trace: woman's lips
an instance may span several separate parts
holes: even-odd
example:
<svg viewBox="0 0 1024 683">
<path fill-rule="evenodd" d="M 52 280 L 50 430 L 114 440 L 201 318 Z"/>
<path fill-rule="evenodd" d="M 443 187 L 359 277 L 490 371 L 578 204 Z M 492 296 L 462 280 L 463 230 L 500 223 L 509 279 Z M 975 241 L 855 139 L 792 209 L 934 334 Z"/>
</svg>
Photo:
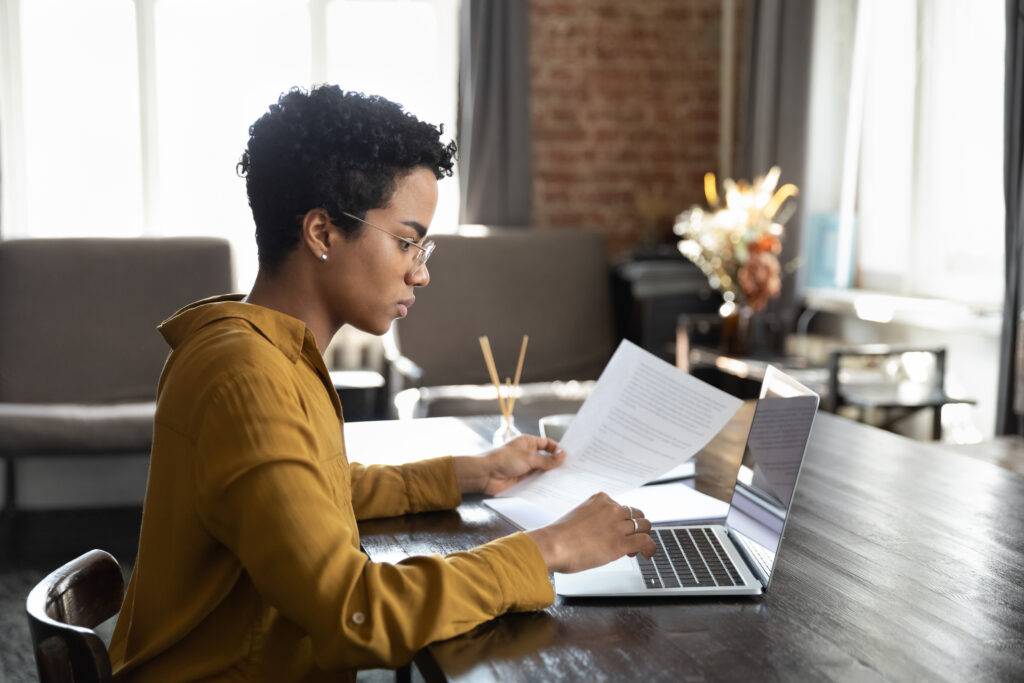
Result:
<svg viewBox="0 0 1024 683">
<path fill-rule="evenodd" d="M 404 318 L 408 315 L 408 310 L 413 304 L 416 298 L 412 298 L 397 303 L 399 317 Z"/>
</svg>

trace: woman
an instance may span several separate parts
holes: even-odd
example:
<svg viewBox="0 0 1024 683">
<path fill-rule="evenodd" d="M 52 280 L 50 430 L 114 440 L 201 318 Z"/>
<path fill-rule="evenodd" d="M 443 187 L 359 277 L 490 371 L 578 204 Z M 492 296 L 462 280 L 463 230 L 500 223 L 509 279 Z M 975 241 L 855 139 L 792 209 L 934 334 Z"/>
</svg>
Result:
<svg viewBox="0 0 1024 683">
<path fill-rule="evenodd" d="M 541 609 L 553 601 L 548 572 L 588 569 L 627 554 L 653 554 L 647 519 L 599 494 L 548 527 L 512 535 L 450 557 L 416 557 L 395 565 L 373 563 L 360 550 L 356 520 L 455 507 L 467 492 L 497 493 L 533 471 L 555 468 L 566 456 L 553 441 L 527 435 L 483 456 L 440 458 L 398 467 L 364 467 L 346 460 L 341 407 L 321 355 L 343 323 L 380 335 L 414 306 L 414 288 L 428 285 L 426 232 L 435 211 L 438 179 L 451 174 L 455 147 L 440 142 L 440 131 L 388 101 L 326 87 L 286 93 L 250 129 L 250 140 L 240 163 L 256 225 L 260 272 L 249 295 L 211 298 L 182 309 L 158 328 L 172 348 L 159 384 L 151 464 L 137 560 L 109 649 L 117 680 L 335 680 L 360 668 L 397 667 L 428 642 L 457 635 L 505 611 Z"/>
</svg>

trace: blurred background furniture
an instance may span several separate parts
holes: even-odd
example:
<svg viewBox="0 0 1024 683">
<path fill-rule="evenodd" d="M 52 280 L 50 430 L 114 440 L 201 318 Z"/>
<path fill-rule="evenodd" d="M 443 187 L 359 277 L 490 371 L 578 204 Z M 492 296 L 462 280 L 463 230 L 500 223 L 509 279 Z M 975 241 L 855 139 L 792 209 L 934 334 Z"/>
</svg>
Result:
<svg viewBox="0 0 1024 683">
<path fill-rule="evenodd" d="M 335 389 L 338 393 L 343 407 L 343 415 L 346 422 L 362 421 L 372 419 L 381 419 L 388 414 L 387 403 L 386 379 L 380 372 L 370 369 L 344 369 L 340 370 L 331 370 L 329 374 Z"/>
<path fill-rule="evenodd" d="M 778 316 L 769 312 L 759 313 L 745 323 L 748 327 L 742 332 L 748 336 L 743 341 L 725 337 L 723 318 L 717 313 L 687 312 L 677 316 L 675 335 L 675 366 L 740 398 L 750 399 L 758 397 L 765 368 L 769 362 L 785 369 L 820 394 L 824 384 L 823 378 L 805 358 L 782 353 L 784 335 Z"/>
<path fill-rule="evenodd" d="M 631 341 L 669 362 L 674 362 L 677 321 L 679 314 L 715 316 L 723 301 L 720 293 L 710 287 L 706 275 L 693 263 L 683 257 L 673 245 L 660 250 L 649 250 L 635 253 L 631 258 L 616 263 L 612 269 L 612 286 L 617 336 Z"/>
<path fill-rule="evenodd" d="M 953 446 L 956 452 L 976 458 L 1024 475 L 1024 311 L 1017 311 L 1015 316 L 1008 311 L 1003 324 L 1008 324 L 1004 332 L 1004 343 L 1009 345 L 1001 351 L 1009 356 L 1001 360 L 1000 366 L 1006 374 L 1000 378 L 999 400 L 1002 404 L 998 417 L 997 434 L 980 442 Z M 1009 291 L 1016 292 L 1016 288 L 1010 287 Z M 1012 354 L 1009 344 L 1012 339 Z"/>
<path fill-rule="evenodd" d="M 430 263 L 431 285 L 417 292 L 417 301 L 407 318 L 396 322 L 387 352 L 390 367 L 389 384 L 399 417 L 493 414 L 499 413 L 495 390 L 489 379 L 478 340 L 488 335 L 501 381 L 514 375 L 523 334 L 530 336 L 515 408 L 516 417 L 537 419 L 547 414 L 576 412 L 615 349 L 609 276 L 603 238 L 599 233 L 577 229 L 495 228 L 482 236 L 436 235 L 437 249 Z"/>
<path fill-rule="evenodd" d="M 139 238 L 28 239 L 0 241 L 0 457 L 6 458 L 4 514 L 10 516 L 17 504 L 17 460 L 39 457 L 148 454 L 151 442 L 157 382 L 169 348 L 155 327 L 182 306 L 207 296 L 230 292 L 233 286 L 230 244 L 226 240 L 201 237 Z"/>
<path fill-rule="evenodd" d="M 757 347 L 762 350 L 748 355 L 732 353 L 722 347 L 718 336 L 720 324 L 715 315 L 684 315 L 679 318 L 676 366 L 735 395 L 746 398 L 755 398 L 767 366 L 776 365 L 818 393 L 822 399 L 822 409 L 907 435 L 918 433 L 908 422 L 921 411 L 931 411 L 931 421 L 928 434 L 932 440 L 942 440 L 942 407 L 955 404 L 974 405 L 974 399 L 952 396 L 945 391 L 947 349 L 942 346 L 913 346 L 876 344 L 846 345 L 836 342 L 824 346 L 824 361 L 812 355 L 772 351 L 780 345 L 771 343 Z M 811 344 L 788 344 L 792 348 L 810 350 Z"/>
<path fill-rule="evenodd" d="M 880 345 L 864 345 L 856 347 L 833 349 L 828 356 L 828 391 L 824 403 L 831 413 L 840 413 L 846 407 L 851 407 L 861 422 L 871 410 L 881 415 L 879 426 L 892 431 L 896 424 L 922 410 L 932 411 L 931 436 L 935 441 L 942 438 L 942 408 L 951 404 L 974 404 L 972 399 L 951 397 L 945 390 L 946 347 L 911 347 Z"/>
<path fill-rule="evenodd" d="M 118 613 L 124 594 L 124 581 L 121 569 L 116 559 L 102 550 L 91 550 L 52 572 L 33 588 L 27 598 L 25 605 L 35 658 L 41 683 L 59 683 L 78 682 L 99 683 L 111 680 L 111 666 L 106 645 L 93 629 Z"/>
</svg>

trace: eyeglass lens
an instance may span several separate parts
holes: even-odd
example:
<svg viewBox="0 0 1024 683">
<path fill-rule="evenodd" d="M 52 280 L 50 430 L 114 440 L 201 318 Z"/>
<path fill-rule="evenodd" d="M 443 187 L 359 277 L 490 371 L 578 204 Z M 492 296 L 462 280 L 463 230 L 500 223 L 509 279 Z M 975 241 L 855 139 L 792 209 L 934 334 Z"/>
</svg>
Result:
<svg viewBox="0 0 1024 683">
<path fill-rule="evenodd" d="M 414 267 L 418 268 L 426 264 L 427 261 L 433 252 L 435 247 L 434 241 L 429 241 L 421 245 L 423 250 L 418 252 L 414 260 Z"/>
</svg>

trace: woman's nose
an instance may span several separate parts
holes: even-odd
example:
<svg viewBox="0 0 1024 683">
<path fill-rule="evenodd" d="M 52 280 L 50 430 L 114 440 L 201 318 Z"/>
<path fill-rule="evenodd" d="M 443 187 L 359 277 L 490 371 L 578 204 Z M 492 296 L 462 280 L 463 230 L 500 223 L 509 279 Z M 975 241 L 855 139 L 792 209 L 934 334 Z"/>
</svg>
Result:
<svg viewBox="0 0 1024 683">
<path fill-rule="evenodd" d="M 430 281 L 430 276 L 428 268 L 426 264 L 422 264 L 411 271 L 407 277 L 407 281 L 412 285 L 418 287 L 422 287 L 428 285 Z"/>
</svg>

